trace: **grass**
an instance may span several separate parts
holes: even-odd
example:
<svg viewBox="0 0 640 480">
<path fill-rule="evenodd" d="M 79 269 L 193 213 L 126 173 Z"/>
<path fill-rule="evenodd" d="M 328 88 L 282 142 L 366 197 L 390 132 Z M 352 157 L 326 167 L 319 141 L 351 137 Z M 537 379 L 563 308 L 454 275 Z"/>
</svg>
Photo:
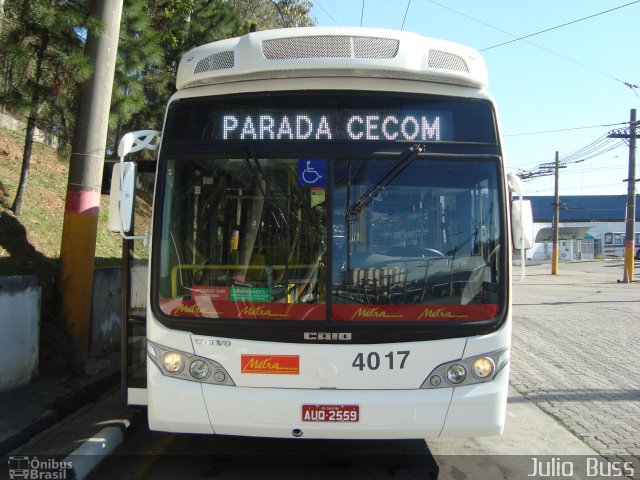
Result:
<svg viewBox="0 0 640 480">
<path fill-rule="evenodd" d="M 55 150 L 38 143 L 34 143 L 24 203 L 20 217 L 16 217 L 10 210 L 17 188 L 21 168 L 24 139 L 23 134 L 0 128 L 0 276 L 25 275 L 36 275 L 42 288 L 40 360 L 40 375 L 64 373 L 66 367 L 54 345 L 64 350 L 65 340 L 64 327 L 59 315 L 59 295 L 57 291 L 57 280 L 69 163 L 68 159 L 60 158 Z M 95 266 L 112 266 L 121 264 L 122 244 L 121 236 L 107 231 L 109 195 L 101 195 L 96 246 Z M 149 228 L 151 209 L 147 203 L 137 201 L 136 221 L 139 225 L 138 234 Z M 140 242 L 136 242 L 136 256 L 145 257 L 147 252 Z"/>
<path fill-rule="evenodd" d="M 0 215 L 7 215 L 20 223 L 26 231 L 27 240 L 34 249 L 52 262 L 57 262 L 59 258 L 68 172 L 68 160 L 59 158 L 55 150 L 42 144 L 34 143 L 23 209 L 20 217 L 16 218 L 10 210 L 17 189 L 22 161 L 23 138 L 17 133 L 0 128 Z M 108 196 L 103 195 L 101 200 L 97 248 L 97 258 L 99 263 L 107 263 L 118 264 L 121 256 L 121 242 L 117 236 L 106 230 L 106 217 L 108 210 Z M 15 244 L 24 240 L 6 234 L 3 228 L 0 232 L 0 275 L 10 275 L 34 273 L 17 258 L 13 258 L 11 250 L 18 248 Z"/>
</svg>

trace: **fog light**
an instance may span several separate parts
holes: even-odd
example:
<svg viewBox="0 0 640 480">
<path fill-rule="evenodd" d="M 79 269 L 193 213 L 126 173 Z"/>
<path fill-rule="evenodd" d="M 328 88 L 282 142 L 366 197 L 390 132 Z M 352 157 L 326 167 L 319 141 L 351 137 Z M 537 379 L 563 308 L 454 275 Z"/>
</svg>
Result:
<svg viewBox="0 0 640 480">
<path fill-rule="evenodd" d="M 226 374 L 222 371 L 219 370 L 215 372 L 213 377 L 216 382 L 221 383 L 225 382 L 226 378 Z"/>
<path fill-rule="evenodd" d="M 440 385 L 442 380 L 440 376 L 438 375 L 433 375 L 429 380 L 430 384 L 435 387 Z"/>
<path fill-rule="evenodd" d="M 166 352 L 163 357 L 163 366 L 166 371 L 170 373 L 175 374 L 179 373 L 183 368 L 184 364 L 182 358 L 180 354 L 175 352 Z"/>
<path fill-rule="evenodd" d="M 190 363 L 189 367 L 189 371 L 192 377 L 198 380 L 202 380 L 206 378 L 209 374 L 210 370 L 209 365 L 204 360 L 196 359 Z"/>
<path fill-rule="evenodd" d="M 473 367 L 473 373 L 476 377 L 481 379 L 485 379 L 491 376 L 495 370 L 495 365 L 492 359 L 487 357 L 483 357 L 475 360 Z"/>
<path fill-rule="evenodd" d="M 466 370 L 464 366 L 460 364 L 455 364 L 448 368 L 447 373 L 447 378 L 450 382 L 454 384 L 458 384 L 464 381 L 466 377 Z"/>
</svg>

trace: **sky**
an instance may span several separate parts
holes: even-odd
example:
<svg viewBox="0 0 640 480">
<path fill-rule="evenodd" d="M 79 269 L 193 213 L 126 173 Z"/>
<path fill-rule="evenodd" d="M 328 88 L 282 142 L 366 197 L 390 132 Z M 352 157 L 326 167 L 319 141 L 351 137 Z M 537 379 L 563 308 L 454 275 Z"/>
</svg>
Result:
<svg viewBox="0 0 640 480">
<path fill-rule="evenodd" d="M 625 141 L 606 138 L 610 131 L 629 128 L 630 109 L 640 109 L 640 89 L 627 86 L 640 86 L 640 52 L 639 46 L 640 0 L 538 0 L 534 2 L 516 0 L 313 0 L 312 13 L 318 26 L 358 26 L 399 29 L 468 45 L 480 51 L 487 65 L 489 76 L 489 91 L 496 101 L 500 118 L 504 154 L 508 172 L 531 171 L 541 164 L 554 162 L 556 150 L 568 166 L 560 170 L 559 195 L 626 195 L 630 149 Z M 550 175 L 524 181 L 526 195 L 554 195 L 554 176 Z M 496 45 L 548 29 L 552 30 L 500 46 Z"/>
</svg>

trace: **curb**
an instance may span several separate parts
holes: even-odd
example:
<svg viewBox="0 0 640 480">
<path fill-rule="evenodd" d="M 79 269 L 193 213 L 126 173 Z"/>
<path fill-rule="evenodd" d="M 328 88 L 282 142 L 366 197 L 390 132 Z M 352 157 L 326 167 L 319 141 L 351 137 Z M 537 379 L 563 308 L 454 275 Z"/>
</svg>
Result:
<svg viewBox="0 0 640 480">
<path fill-rule="evenodd" d="M 64 459 L 73 474 L 71 478 L 78 480 L 82 480 L 94 470 L 104 459 L 110 455 L 139 427 L 141 419 L 145 418 L 141 409 L 132 409 L 130 415 L 126 418 L 121 419 L 117 421 L 113 421 L 111 425 L 105 427 L 86 440 L 75 450 Z"/>
<path fill-rule="evenodd" d="M 41 431 L 46 434 L 42 439 L 23 445 L 4 456 L 0 456 L 0 479 L 4 478 L 5 466 L 8 470 L 10 478 L 64 478 L 79 480 L 87 478 L 92 472 L 144 423 L 146 417 L 144 409 L 127 407 L 119 404 L 119 391 L 112 387 L 110 392 L 104 394 L 96 401 L 94 406 L 67 422 L 64 416 L 55 420 L 59 413 L 49 409 L 43 416 L 47 416 L 46 423 L 60 422 L 60 429 L 49 427 L 55 433 L 51 436 L 42 429 L 35 432 L 36 437 Z M 68 394 L 59 399 L 59 403 L 70 402 L 65 410 L 77 407 L 78 402 L 89 399 L 88 392 L 83 395 Z M 45 423 L 38 421 L 27 425 L 21 431 L 19 436 L 23 436 Z M 78 435 L 76 425 L 86 425 L 90 427 Z M 98 389 L 92 389 L 92 395 L 99 396 Z M 60 442 L 69 448 L 59 448 Z M 82 408 L 86 403 L 79 403 Z M 119 406 L 114 410 L 114 404 Z"/>
<path fill-rule="evenodd" d="M 97 433 L 91 438 L 87 440 L 78 448 L 65 458 L 64 460 L 68 465 L 72 465 L 73 478 L 80 480 L 84 479 L 91 471 L 99 465 L 104 458 L 112 453 L 124 440 L 124 433 L 132 424 L 125 419 L 125 423 L 122 427 L 112 426 L 104 428 Z"/>
<path fill-rule="evenodd" d="M 96 400 L 111 388 L 118 384 L 120 380 L 120 371 L 115 371 L 93 382 L 78 389 L 68 393 L 54 401 L 38 418 L 29 423 L 23 425 L 21 429 L 8 437 L 0 440 L 0 456 L 3 456 L 18 448 L 28 441 L 37 434 L 49 428 L 58 422 L 87 404 Z"/>
</svg>

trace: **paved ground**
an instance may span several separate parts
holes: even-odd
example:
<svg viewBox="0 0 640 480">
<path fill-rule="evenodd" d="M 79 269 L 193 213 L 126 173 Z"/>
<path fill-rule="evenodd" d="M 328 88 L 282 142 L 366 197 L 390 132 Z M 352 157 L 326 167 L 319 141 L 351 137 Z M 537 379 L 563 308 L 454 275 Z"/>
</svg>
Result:
<svg viewBox="0 0 640 480">
<path fill-rule="evenodd" d="M 575 263 L 560 263 L 557 275 L 552 277 L 550 264 L 527 267 L 527 278 L 521 282 L 514 278 L 514 309 L 511 383 L 514 388 L 554 418 L 603 457 L 612 460 L 633 458 L 637 466 L 640 461 L 640 283 L 627 284 L 617 283 L 623 277 L 623 263 L 619 261 L 595 261 Z M 636 261 L 635 280 L 639 282 L 640 265 Z"/>
<path fill-rule="evenodd" d="M 527 267 L 527 276 L 523 282 L 514 281 L 514 309 L 511 384 L 520 393 L 510 392 L 506 432 L 502 437 L 470 439 L 442 439 L 428 444 L 440 468 L 440 479 L 506 478 L 511 479 L 531 477 L 534 459 L 549 469 L 552 462 L 568 461 L 584 469 L 586 461 L 606 459 L 604 473 L 594 478 L 610 478 L 619 472 L 608 470 L 610 462 L 633 461 L 634 470 L 629 478 L 640 478 L 640 337 L 640 264 L 636 264 L 636 284 L 620 284 L 623 264 L 617 260 L 562 264 L 558 276 L 551 276 L 549 264 Z M 116 423 L 140 423 L 140 417 L 120 406 L 118 392 L 115 388 L 111 395 L 81 410 L 57 426 L 34 437 L 29 444 L 18 447 L 7 455 L 66 455 L 74 449 L 82 450 L 89 441 L 99 440 L 102 450 L 106 442 L 102 433 Z M 59 410 L 60 405 L 72 403 L 67 392 L 56 393 L 35 384 L 0 397 L 0 445 L 28 438 L 39 428 L 51 424 L 50 413 Z M 85 467 L 73 456 L 75 478 L 83 478 L 98 460 Z M 0 458 L 0 478 L 8 472 L 5 458 Z M 594 477 L 587 472 L 572 478 Z M 84 457 L 95 461 L 95 453 Z"/>
</svg>

